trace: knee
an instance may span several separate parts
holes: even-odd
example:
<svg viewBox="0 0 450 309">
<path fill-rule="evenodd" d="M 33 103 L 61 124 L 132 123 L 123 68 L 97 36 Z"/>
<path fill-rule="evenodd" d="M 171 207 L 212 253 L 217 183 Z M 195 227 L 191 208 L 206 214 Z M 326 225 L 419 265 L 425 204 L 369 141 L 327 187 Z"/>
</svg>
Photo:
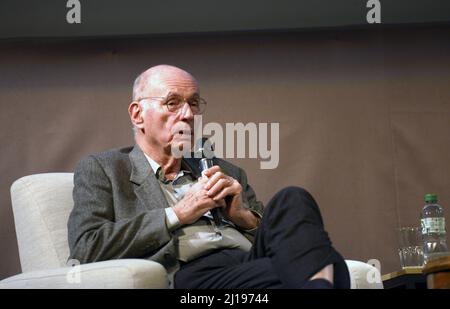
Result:
<svg viewBox="0 0 450 309">
<path fill-rule="evenodd" d="M 286 209 L 305 212 L 310 212 L 311 208 L 315 212 L 320 212 L 319 208 L 316 202 L 311 194 L 305 189 L 300 187 L 294 186 L 289 186 L 282 189 L 276 193 L 269 204 L 276 205 L 277 208 Z"/>
<path fill-rule="evenodd" d="M 282 189 L 276 193 L 274 197 L 282 197 L 293 198 L 298 201 L 304 199 L 310 200 L 314 201 L 314 200 L 311 194 L 305 189 L 301 187 L 295 186 L 289 186 Z"/>
<path fill-rule="evenodd" d="M 286 192 L 291 194 L 294 193 L 301 194 L 308 193 L 307 190 L 301 187 L 295 186 L 287 186 L 280 190 L 279 193 L 282 192 Z"/>
</svg>

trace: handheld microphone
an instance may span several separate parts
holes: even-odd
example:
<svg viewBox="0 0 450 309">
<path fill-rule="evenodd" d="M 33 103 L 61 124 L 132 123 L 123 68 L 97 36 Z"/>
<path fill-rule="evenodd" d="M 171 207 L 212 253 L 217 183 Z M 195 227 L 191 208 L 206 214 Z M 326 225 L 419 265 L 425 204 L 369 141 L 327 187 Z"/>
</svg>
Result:
<svg viewBox="0 0 450 309">
<path fill-rule="evenodd" d="M 213 160 L 205 156 L 205 145 L 202 146 L 204 147 L 199 148 L 198 151 L 201 155 L 202 157 L 199 162 L 199 167 L 201 172 L 205 171 L 206 170 L 214 165 Z M 222 217 L 221 213 L 219 208 L 211 208 L 210 211 L 213 217 L 214 222 L 217 227 L 221 227 L 223 224 L 221 217 Z M 212 149 L 212 146 L 209 147 Z"/>
</svg>

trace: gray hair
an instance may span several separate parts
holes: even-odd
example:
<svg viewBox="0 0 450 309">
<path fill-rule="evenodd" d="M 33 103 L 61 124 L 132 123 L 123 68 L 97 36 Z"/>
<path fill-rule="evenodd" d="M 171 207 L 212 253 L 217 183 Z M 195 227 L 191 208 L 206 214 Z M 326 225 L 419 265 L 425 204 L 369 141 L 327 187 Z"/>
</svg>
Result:
<svg viewBox="0 0 450 309">
<path fill-rule="evenodd" d="M 133 84 L 132 97 L 132 101 L 135 101 L 139 99 L 138 97 L 140 88 L 141 87 L 141 83 L 143 78 L 143 76 L 145 72 L 143 72 L 136 78 Z"/>
<path fill-rule="evenodd" d="M 134 81 L 133 85 L 132 94 L 132 101 L 138 101 L 143 87 L 142 86 L 142 82 L 145 82 L 146 78 L 146 70 L 138 75 Z M 138 132 L 138 128 L 133 124 L 132 125 L 132 131 L 135 139 Z M 149 106 L 146 104 L 143 105 L 143 113 L 145 113 L 147 109 L 148 108 L 144 108 L 144 106 Z M 139 101 L 138 104 L 140 103 Z"/>
</svg>

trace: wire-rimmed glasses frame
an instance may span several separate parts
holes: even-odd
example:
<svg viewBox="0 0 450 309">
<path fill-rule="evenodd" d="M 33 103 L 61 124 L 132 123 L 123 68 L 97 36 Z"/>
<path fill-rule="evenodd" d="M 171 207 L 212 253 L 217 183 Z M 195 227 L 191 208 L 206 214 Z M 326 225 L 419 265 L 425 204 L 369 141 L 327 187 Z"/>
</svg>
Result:
<svg viewBox="0 0 450 309">
<path fill-rule="evenodd" d="M 186 102 L 190 107 L 193 114 L 198 115 L 202 114 L 205 111 L 207 103 L 206 100 L 200 97 L 195 97 L 187 99 L 177 95 L 169 95 L 165 97 L 153 96 L 144 97 L 136 100 L 138 102 L 142 100 L 149 99 L 162 99 L 163 101 L 162 105 L 165 105 L 168 111 L 172 113 L 176 113 L 180 111 Z"/>
</svg>

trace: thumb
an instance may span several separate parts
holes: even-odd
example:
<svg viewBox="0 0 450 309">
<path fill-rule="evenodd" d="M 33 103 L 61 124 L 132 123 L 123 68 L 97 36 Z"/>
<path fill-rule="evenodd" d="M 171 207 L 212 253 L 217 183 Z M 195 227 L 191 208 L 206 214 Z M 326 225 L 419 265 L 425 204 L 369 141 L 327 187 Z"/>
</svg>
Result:
<svg viewBox="0 0 450 309">
<path fill-rule="evenodd" d="M 198 178 L 198 182 L 201 183 L 206 183 L 208 180 L 208 178 L 202 174 L 202 176 Z"/>
</svg>

